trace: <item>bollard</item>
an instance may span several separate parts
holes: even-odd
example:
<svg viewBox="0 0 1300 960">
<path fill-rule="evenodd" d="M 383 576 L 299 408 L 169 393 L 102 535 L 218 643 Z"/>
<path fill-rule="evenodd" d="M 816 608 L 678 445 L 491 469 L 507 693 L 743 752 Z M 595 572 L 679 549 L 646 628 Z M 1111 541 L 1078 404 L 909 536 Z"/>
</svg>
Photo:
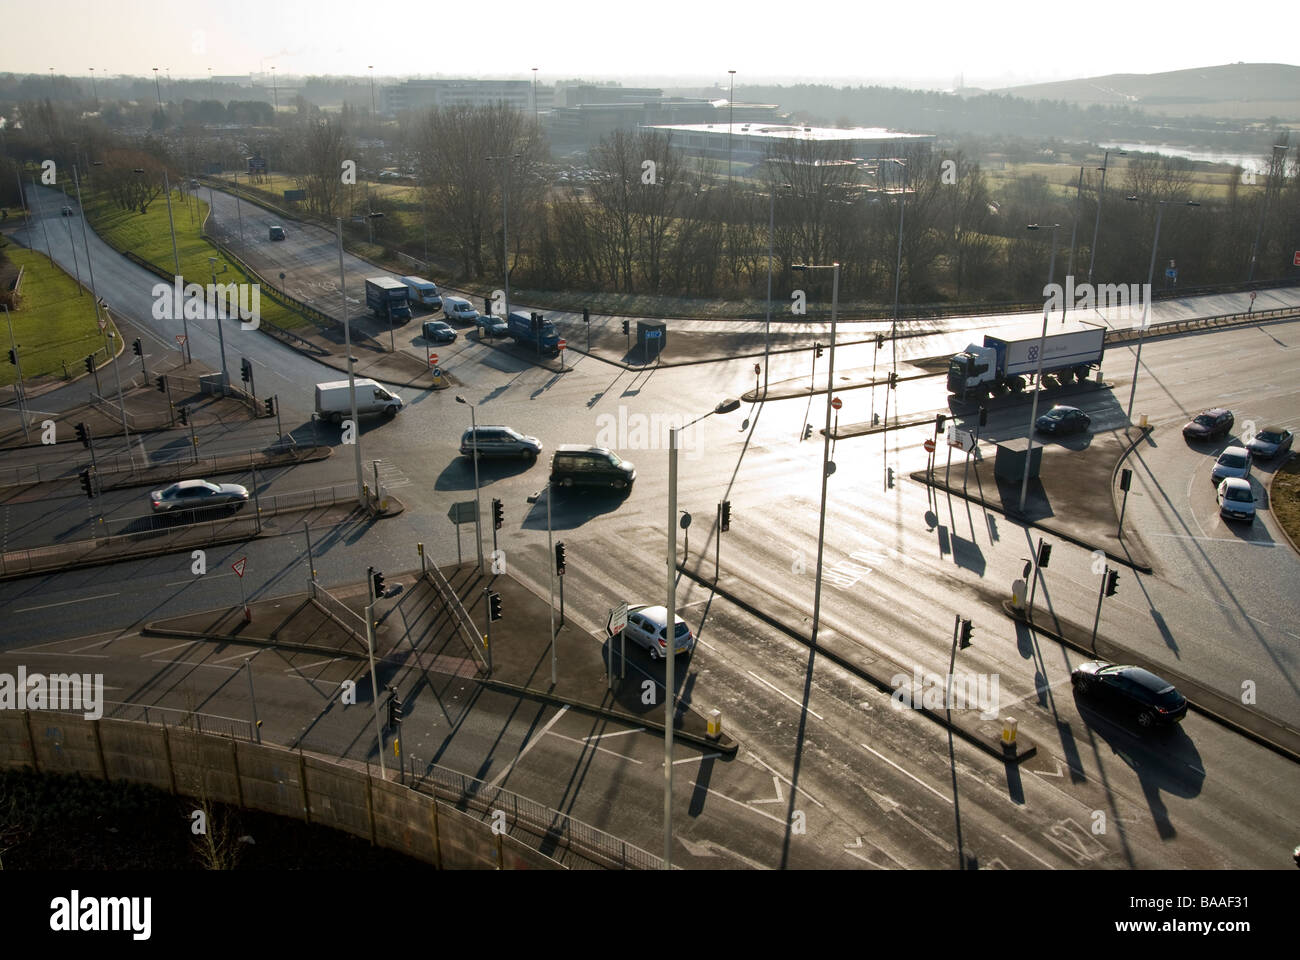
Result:
<svg viewBox="0 0 1300 960">
<path fill-rule="evenodd" d="M 1003 718 L 1002 739 L 1004 746 L 1012 747 L 1016 744 L 1017 726 L 1017 719 L 1010 717 Z"/>
<path fill-rule="evenodd" d="M 712 738 L 716 738 L 721 736 L 722 726 L 722 718 L 720 710 L 714 709 L 710 711 L 707 720 L 707 735 Z"/>
<path fill-rule="evenodd" d="M 1148 426 L 1148 415 L 1142 414 L 1139 421 L 1139 428 L 1145 430 Z"/>
</svg>

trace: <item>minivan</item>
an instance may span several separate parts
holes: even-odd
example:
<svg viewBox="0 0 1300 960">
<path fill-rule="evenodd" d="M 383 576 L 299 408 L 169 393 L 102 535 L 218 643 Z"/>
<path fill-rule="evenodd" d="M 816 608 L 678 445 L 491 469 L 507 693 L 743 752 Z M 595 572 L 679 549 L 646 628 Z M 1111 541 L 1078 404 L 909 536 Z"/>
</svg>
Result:
<svg viewBox="0 0 1300 960">
<path fill-rule="evenodd" d="M 271 225 L 269 228 L 269 239 L 273 241 L 285 240 L 285 232 L 283 227 L 279 225 Z"/>
<path fill-rule="evenodd" d="M 607 487 L 617 490 L 630 490 L 636 475 L 633 464 L 621 458 L 611 450 L 601 447 L 566 444 L 558 446 L 551 462 L 550 482 L 566 488 L 577 486 Z"/>
</svg>

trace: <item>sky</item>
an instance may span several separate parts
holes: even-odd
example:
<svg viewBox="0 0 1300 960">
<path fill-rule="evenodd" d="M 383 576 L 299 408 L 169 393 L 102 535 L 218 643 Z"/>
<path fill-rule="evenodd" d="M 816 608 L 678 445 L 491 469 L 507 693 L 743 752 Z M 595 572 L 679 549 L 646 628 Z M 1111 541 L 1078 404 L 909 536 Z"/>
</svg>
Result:
<svg viewBox="0 0 1300 960">
<path fill-rule="evenodd" d="M 1114 73 L 1150 73 L 1243 61 L 1295 63 L 1298 14 L 1278 12 L 1271 29 L 1262 29 L 1250 5 L 1176 5 L 1135 0 L 1090 0 L 1086 3 L 998 2 L 824 0 L 806 5 L 768 0 L 495 0 L 484 2 L 413 0 L 221 0 L 74 0 L 50 6 L 26 0 L 0 0 L 0 19 L 8 34 L 0 71 L 76 75 L 150 75 L 155 65 L 175 78 L 257 74 L 275 67 L 276 76 L 332 74 L 383 77 L 433 74 L 531 79 L 534 66 L 541 81 L 611 78 L 636 83 L 728 84 L 733 69 L 737 90 L 747 82 L 895 83 L 944 89 L 963 84 L 990 88 Z"/>
</svg>

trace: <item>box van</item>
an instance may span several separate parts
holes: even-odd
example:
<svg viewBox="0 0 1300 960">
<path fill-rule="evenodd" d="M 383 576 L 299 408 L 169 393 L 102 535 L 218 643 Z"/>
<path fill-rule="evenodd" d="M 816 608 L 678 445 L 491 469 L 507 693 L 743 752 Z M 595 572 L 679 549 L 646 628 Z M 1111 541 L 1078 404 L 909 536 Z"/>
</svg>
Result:
<svg viewBox="0 0 1300 960">
<path fill-rule="evenodd" d="M 408 287 L 408 296 L 410 301 L 435 311 L 442 308 L 443 301 L 436 286 L 433 282 L 412 276 L 404 276 L 399 280 Z"/>
<path fill-rule="evenodd" d="M 558 446 L 551 462 L 550 481 L 563 487 L 584 486 L 607 487 L 617 490 L 630 490 L 636 475 L 633 464 L 621 458 L 611 450 L 601 447 L 566 444 Z"/>
<path fill-rule="evenodd" d="M 454 296 L 445 296 L 443 300 L 443 307 L 445 316 L 449 321 L 467 323 L 475 323 L 480 315 L 468 299 Z"/>
<path fill-rule="evenodd" d="M 285 232 L 283 227 L 279 225 L 271 225 L 269 228 L 269 239 L 272 241 L 285 240 Z"/>
<path fill-rule="evenodd" d="M 404 406 L 401 398 L 391 393 L 374 380 L 367 378 L 356 378 L 355 383 L 356 399 L 358 416 L 373 413 L 381 413 L 390 419 Z M 315 407 L 317 415 L 336 424 L 351 416 L 351 400 L 348 380 L 316 384 Z"/>
</svg>

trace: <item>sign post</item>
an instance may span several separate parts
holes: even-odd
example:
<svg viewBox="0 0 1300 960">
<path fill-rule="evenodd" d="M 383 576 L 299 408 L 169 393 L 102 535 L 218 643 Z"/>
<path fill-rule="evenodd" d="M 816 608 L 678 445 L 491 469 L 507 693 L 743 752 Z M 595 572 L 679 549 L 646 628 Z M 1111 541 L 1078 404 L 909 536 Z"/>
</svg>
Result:
<svg viewBox="0 0 1300 960">
<path fill-rule="evenodd" d="M 557 347 L 561 362 L 561 371 L 565 370 L 564 361 L 564 354 L 567 347 L 567 340 L 563 338 L 558 340 Z"/>
<path fill-rule="evenodd" d="M 247 604 L 243 580 L 245 570 L 248 557 L 244 556 L 232 564 L 232 568 L 239 578 L 239 582 L 241 597 L 241 605 L 243 609 L 244 617 L 245 622 L 251 622 L 251 611 Z"/>
<path fill-rule="evenodd" d="M 461 524 L 475 522 L 477 513 L 475 501 L 460 501 L 452 504 L 447 513 L 448 519 L 455 525 L 457 534 L 458 566 L 462 565 L 461 542 L 458 528 Z"/>
</svg>

